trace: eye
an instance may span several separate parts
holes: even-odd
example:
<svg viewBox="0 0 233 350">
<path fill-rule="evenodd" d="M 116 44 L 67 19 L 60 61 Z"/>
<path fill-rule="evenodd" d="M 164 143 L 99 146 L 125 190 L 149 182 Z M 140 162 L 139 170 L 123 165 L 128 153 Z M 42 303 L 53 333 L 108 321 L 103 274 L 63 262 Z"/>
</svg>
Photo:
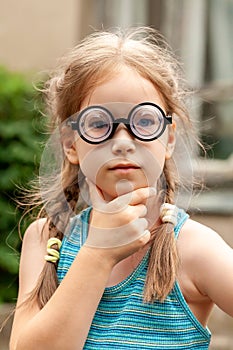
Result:
<svg viewBox="0 0 233 350">
<path fill-rule="evenodd" d="M 160 110 L 153 106 L 147 105 L 143 106 L 140 106 L 134 110 L 134 112 L 131 116 L 131 126 L 133 131 L 135 135 L 140 135 L 140 137 L 144 137 L 148 139 L 152 136 L 155 137 L 163 128 L 163 115 L 162 115 Z"/>
<path fill-rule="evenodd" d="M 99 129 L 108 128 L 108 123 L 103 120 L 102 120 L 98 118 L 92 118 L 92 119 L 88 121 L 88 129 Z"/>
<path fill-rule="evenodd" d="M 156 126 L 154 125 L 158 123 L 158 118 L 157 114 L 147 108 L 147 109 L 137 111 L 134 116 L 134 123 L 137 128 L 146 129 L 150 128 L 154 128 Z"/>
<path fill-rule="evenodd" d="M 155 124 L 155 122 L 154 118 L 148 117 L 145 116 L 145 117 L 140 118 L 137 122 L 137 126 L 145 128 L 145 127 L 149 127 Z"/>
<path fill-rule="evenodd" d="M 89 138 L 98 139 L 102 137 L 108 133 L 111 127 L 111 125 L 108 114 L 103 111 L 99 110 L 90 110 L 84 115 L 83 116 L 82 120 L 83 124 L 81 126 L 81 132 L 88 136 Z"/>
<path fill-rule="evenodd" d="M 103 111 L 99 110 L 89 110 L 88 113 L 84 114 L 83 119 L 83 120 L 85 126 L 84 127 L 87 133 L 89 131 L 95 132 L 99 132 L 109 128 L 109 118 L 107 114 Z"/>
</svg>

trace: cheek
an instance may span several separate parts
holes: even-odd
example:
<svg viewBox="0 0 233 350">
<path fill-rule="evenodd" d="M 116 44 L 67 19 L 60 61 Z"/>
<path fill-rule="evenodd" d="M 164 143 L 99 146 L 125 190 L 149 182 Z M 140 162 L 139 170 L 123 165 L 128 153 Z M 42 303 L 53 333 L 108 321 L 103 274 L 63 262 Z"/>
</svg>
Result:
<svg viewBox="0 0 233 350">
<path fill-rule="evenodd" d="M 166 149 L 165 145 L 161 142 L 157 140 L 156 140 L 149 143 L 142 148 L 140 157 L 142 160 L 142 164 L 145 176 L 149 185 L 153 185 L 156 184 L 161 175 L 163 171 L 165 161 Z"/>
<path fill-rule="evenodd" d="M 83 174 L 94 183 L 96 183 L 96 178 L 105 161 L 103 157 L 103 152 L 99 152 L 95 147 L 94 145 L 93 147 L 90 145 L 85 145 L 85 147 L 84 148 L 82 144 L 82 147 L 79 148 L 79 153 L 78 151 L 80 163 L 80 168 Z"/>
</svg>

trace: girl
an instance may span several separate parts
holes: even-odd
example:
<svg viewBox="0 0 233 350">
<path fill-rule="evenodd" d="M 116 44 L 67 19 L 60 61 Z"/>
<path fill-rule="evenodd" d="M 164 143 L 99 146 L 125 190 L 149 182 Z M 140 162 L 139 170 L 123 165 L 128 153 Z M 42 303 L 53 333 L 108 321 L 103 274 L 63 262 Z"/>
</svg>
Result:
<svg viewBox="0 0 233 350">
<path fill-rule="evenodd" d="M 20 286 L 10 345 L 10 350 L 79 349 L 207 349 L 210 341 L 210 334 L 207 323 L 212 307 L 216 304 L 229 315 L 233 314 L 233 251 L 213 230 L 189 219 L 187 214 L 175 206 L 177 186 L 180 177 L 174 157 L 176 152 L 175 145 L 183 131 L 191 132 L 191 124 L 184 103 L 184 97 L 178 65 L 166 46 L 152 29 L 142 28 L 122 33 L 101 32 L 93 34 L 81 42 L 63 61 L 60 68 L 47 84 L 47 90 L 51 111 L 53 131 L 58 127 L 62 147 L 61 172 L 52 186 L 42 190 L 45 218 L 40 218 L 30 225 L 24 236 L 20 267 Z M 80 208 L 80 197 L 91 203 L 89 207 L 71 218 L 73 212 Z M 85 197 L 87 186 L 90 198 Z M 56 150 L 60 146 L 56 140 Z"/>
</svg>

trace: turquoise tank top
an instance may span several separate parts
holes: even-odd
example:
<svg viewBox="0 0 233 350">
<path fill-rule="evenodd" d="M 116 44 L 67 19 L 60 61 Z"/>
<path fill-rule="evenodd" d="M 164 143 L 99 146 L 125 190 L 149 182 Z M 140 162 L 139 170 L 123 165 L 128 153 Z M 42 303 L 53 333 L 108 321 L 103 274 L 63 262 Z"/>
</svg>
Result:
<svg viewBox="0 0 233 350">
<path fill-rule="evenodd" d="M 176 282 L 173 289 L 164 302 L 157 301 L 150 303 L 143 303 L 143 293 L 147 270 L 149 253 L 147 253 L 137 267 L 125 280 L 114 286 L 110 287 L 106 287 L 103 295 L 96 312 L 83 349 L 91 350 L 116 349 L 137 349 L 144 350 L 148 349 L 177 350 L 197 349 L 202 350 L 208 349 L 211 335 L 208 329 L 203 327 L 193 314 L 185 300 L 179 287 L 178 282 Z M 57 272 L 59 283 L 60 283 L 68 271 L 80 248 L 83 244 L 87 236 L 89 216 L 91 208 L 88 208 L 71 220 L 70 234 L 64 237 L 60 253 L 60 258 Z M 178 219 L 178 223 L 175 229 L 176 239 L 181 228 L 188 216 L 183 210 L 179 210 Z"/>
</svg>

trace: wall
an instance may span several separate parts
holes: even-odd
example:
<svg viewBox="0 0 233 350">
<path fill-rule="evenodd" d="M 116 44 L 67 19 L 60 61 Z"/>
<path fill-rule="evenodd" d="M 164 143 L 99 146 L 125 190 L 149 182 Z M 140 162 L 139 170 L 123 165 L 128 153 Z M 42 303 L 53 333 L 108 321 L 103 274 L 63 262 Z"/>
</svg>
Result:
<svg viewBox="0 0 233 350">
<path fill-rule="evenodd" d="M 44 0 L 39 1 L 23 0 L 18 1 L 10 0 L 0 0 L 0 64 L 7 65 L 10 69 L 27 71 L 45 69 L 54 65 L 56 59 L 64 53 L 67 48 L 72 47 L 79 38 L 78 24 L 81 17 L 81 0 L 52 0 L 48 1 Z"/>
</svg>

